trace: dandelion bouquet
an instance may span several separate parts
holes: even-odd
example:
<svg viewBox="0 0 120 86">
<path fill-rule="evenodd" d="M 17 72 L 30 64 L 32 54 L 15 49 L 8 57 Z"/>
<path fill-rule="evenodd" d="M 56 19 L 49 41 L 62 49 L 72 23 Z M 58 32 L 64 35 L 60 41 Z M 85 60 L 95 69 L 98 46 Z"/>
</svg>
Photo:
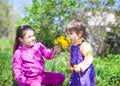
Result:
<svg viewBox="0 0 120 86">
<path fill-rule="evenodd" d="M 57 44 L 55 45 L 60 44 L 63 49 L 65 49 L 69 46 L 70 40 L 70 38 L 62 36 L 58 37 L 58 38 L 54 40 L 54 44 Z"/>
</svg>

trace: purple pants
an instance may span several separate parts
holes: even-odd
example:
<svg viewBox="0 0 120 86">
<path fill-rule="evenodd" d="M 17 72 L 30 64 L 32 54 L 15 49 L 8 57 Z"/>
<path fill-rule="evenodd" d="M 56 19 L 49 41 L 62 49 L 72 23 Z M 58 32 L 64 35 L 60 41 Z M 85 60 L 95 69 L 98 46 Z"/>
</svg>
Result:
<svg viewBox="0 0 120 86">
<path fill-rule="evenodd" d="M 30 81 L 30 85 L 24 85 L 27 86 L 43 86 L 41 85 L 46 86 L 59 86 L 64 82 L 65 78 L 65 76 L 64 75 L 60 73 L 50 72 L 44 72 L 42 75 L 41 77 L 41 75 L 37 77 L 29 78 L 27 79 Z"/>
</svg>

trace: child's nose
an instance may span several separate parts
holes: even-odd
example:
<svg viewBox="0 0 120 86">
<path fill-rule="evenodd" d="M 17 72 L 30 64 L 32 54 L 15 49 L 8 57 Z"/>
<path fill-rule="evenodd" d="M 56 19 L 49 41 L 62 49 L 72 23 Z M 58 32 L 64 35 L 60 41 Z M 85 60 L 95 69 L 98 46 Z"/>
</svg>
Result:
<svg viewBox="0 0 120 86">
<path fill-rule="evenodd" d="M 66 36 L 70 38 L 70 35 L 68 35 Z"/>
<path fill-rule="evenodd" d="M 35 37 L 32 37 L 32 40 L 35 40 Z"/>
</svg>

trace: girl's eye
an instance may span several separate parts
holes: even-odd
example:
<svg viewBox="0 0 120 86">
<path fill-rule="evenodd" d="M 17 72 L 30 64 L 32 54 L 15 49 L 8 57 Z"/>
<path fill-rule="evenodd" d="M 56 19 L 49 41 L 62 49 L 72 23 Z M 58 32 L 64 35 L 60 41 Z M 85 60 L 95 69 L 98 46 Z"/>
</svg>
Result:
<svg viewBox="0 0 120 86">
<path fill-rule="evenodd" d="M 70 35 L 71 35 L 71 33 L 67 34 Z"/>
<path fill-rule="evenodd" d="M 29 39 L 31 36 L 28 36 Z"/>
<path fill-rule="evenodd" d="M 35 37 L 35 35 L 30 35 L 32 36 L 28 36 L 28 38 Z"/>
<path fill-rule="evenodd" d="M 31 38 L 33 36 L 28 36 L 28 38 Z"/>
<path fill-rule="evenodd" d="M 66 35 L 69 35 L 69 33 L 66 33 Z"/>
<path fill-rule="evenodd" d="M 72 33 L 71 31 L 70 36 Z"/>
</svg>

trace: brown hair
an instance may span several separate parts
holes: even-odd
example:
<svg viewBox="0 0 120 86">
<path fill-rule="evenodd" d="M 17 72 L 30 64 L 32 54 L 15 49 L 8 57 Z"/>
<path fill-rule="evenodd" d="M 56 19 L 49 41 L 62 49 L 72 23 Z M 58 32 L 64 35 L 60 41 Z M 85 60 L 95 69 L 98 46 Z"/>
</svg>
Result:
<svg viewBox="0 0 120 86">
<path fill-rule="evenodd" d="M 28 30 L 33 30 L 34 31 L 32 27 L 28 25 L 22 25 L 24 26 L 19 26 L 16 31 L 16 35 L 14 44 L 13 49 L 13 54 L 15 51 L 18 47 L 18 46 L 20 43 L 19 37 L 23 38 L 25 35 L 25 31 Z"/>
<path fill-rule="evenodd" d="M 72 19 L 74 20 L 70 20 L 67 24 L 65 32 L 67 33 L 68 32 L 72 32 L 73 31 L 77 33 L 78 35 L 81 30 L 83 32 L 82 37 L 85 37 L 83 38 L 87 39 L 87 35 L 85 26 L 84 25 L 81 20 L 77 19 Z"/>
</svg>

